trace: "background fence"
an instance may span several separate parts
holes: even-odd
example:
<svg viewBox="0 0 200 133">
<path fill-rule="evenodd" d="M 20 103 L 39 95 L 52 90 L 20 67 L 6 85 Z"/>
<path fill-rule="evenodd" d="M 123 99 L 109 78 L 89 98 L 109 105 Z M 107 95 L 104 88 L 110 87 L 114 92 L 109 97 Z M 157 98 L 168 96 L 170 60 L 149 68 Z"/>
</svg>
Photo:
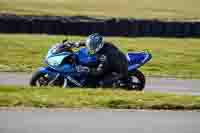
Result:
<svg viewBox="0 0 200 133">
<path fill-rule="evenodd" d="M 87 17 L 72 17 L 38 16 L 26 16 L 4 15 L 0 15 L 0 33 L 39 33 L 56 34 L 79 35 L 88 35 L 95 32 L 101 33 L 102 35 L 113 36 L 147 36 L 170 37 L 200 37 L 200 22 L 185 22 L 169 21 L 147 20 L 125 19 L 112 18 L 110 19 L 98 19 Z"/>
</svg>

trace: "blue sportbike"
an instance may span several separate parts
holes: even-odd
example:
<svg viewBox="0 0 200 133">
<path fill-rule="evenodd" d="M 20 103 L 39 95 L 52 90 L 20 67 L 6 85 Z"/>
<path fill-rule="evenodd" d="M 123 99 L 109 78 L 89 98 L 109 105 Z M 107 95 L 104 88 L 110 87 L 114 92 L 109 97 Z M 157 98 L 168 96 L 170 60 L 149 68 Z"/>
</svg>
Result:
<svg viewBox="0 0 200 133">
<path fill-rule="evenodd" d="M 45 64 L 47 64 L 47 66 L 39 68 L 32 76 L 30 81 L 30 85 L 33 86 L 57 86 L 66 88 L 79 87 L 87 88 L 90 87 L 101 87 L 96 84 L 95 86 L 93 81 L 98 79 L 95 79 L 88 76 L 86 72 L 90 66 L 88 66 L 88 64 L 92 64 L 96 65 L 97 63 L 96 57 L 94 55 L 90 55 L 87 48 L 85 47 L 78 49 L 72 50 L 73 48 L 77 48 L 72 44 L 75 44 L 66 40 L 62 42 L 61 42 L 49 49 L 48 53 L 45 59 Z M 131 53 L 127 53 L 127 59 L 129 64 L 128 68 L 129 76 L 128 80 L 124 81 L 116 81 L 118 82 L 116 88 L 123 88 L 129 90 L 143 90 L 145 87 L 145 78 L 144 74 L 140 71 L 138 69 L 146 63 L 152 58 L 151 54 L 148 52 L 129 52 Z M 60 51 L 59 52 L 58 47 L 61 43 L 63 43 L 67 44 L 67 49 L 66 47 L 64 51 Z M 113 88 L 113 84 L 109 87 Z M 98 81 L 97 81 L 94 83 L 98 83 Z"/>
</svg>

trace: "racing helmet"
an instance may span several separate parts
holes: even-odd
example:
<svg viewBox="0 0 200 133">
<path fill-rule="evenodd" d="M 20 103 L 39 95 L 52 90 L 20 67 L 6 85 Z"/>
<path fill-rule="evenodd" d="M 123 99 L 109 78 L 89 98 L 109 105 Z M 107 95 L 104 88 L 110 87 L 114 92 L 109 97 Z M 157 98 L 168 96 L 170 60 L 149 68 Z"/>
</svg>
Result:
<svg viewBox="0 0 200 133">
<path fill-rule="evenodd" d="M 100 52 L 100 49 L 104 46 L 103 37 L 97 33 L 93 34 L 92 34 L 87 38 L 86 42 L 86 46 L 89 50 L 90 55 L 91 54 L 96 54 L 99 50 Z"/>
</svg>

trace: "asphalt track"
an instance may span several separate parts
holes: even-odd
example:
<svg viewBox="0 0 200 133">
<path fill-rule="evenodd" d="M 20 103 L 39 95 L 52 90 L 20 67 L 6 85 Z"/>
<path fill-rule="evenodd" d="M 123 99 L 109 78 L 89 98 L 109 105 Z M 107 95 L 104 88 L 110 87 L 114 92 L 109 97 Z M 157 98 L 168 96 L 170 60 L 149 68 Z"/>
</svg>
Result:
<svg viewBox="0 0 200 133">
<path fill-rule="evenodd" d="M 200 80 L 192 80 L 169 78 L 159 78 L 147 77 L 147 84 L 145 90 L 146 91 L 155 91 L 173 93 L 185 94 L 200 95 Z M 29 80 L 31 76 L 31 74 L 25 73 L 13 73 L 1 72 L 0 75 L 0 85 L 17 85 L 28 86 Z"/>
<path fill-rule="evenodd" d="M 12 110 L 14 111 L 2 110 L 0 112 L 0 133 L 200 133 L 200 112 L 186 112 L 162 111 L 131 111 L 125 110 L 121 111 L 105 110 L 92 110 L 87 111 L 69 110 L 60 111 L 46 110 L 40 110 L 36 110 L 28 111 L 20 111 Z"/>
</svg>

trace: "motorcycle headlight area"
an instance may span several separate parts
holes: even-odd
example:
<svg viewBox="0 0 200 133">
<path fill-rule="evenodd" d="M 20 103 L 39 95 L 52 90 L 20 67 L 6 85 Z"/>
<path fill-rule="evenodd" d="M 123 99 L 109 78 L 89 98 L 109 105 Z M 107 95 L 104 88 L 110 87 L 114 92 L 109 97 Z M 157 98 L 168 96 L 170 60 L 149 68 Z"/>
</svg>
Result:
<svg viewBox="0 0 200 133">
<path fill-rule="evenodd" d="M 60 56 L 55 56 L 47 58 L 46 60 L 47 64 L 49 64 L 51 66 L 56 67 L 60 65 L 66 56 L 67 55 L 58 55 Z"/>
<path fill-rule="evenodd" d="M 51 59 L 47 59 L 47 64 L 49 64 L 51 66 L 56 66 L 60 65 L 59 61 L 55 60 L 57 59 L 53 59 L 49 58 Z"/>
</svg>

